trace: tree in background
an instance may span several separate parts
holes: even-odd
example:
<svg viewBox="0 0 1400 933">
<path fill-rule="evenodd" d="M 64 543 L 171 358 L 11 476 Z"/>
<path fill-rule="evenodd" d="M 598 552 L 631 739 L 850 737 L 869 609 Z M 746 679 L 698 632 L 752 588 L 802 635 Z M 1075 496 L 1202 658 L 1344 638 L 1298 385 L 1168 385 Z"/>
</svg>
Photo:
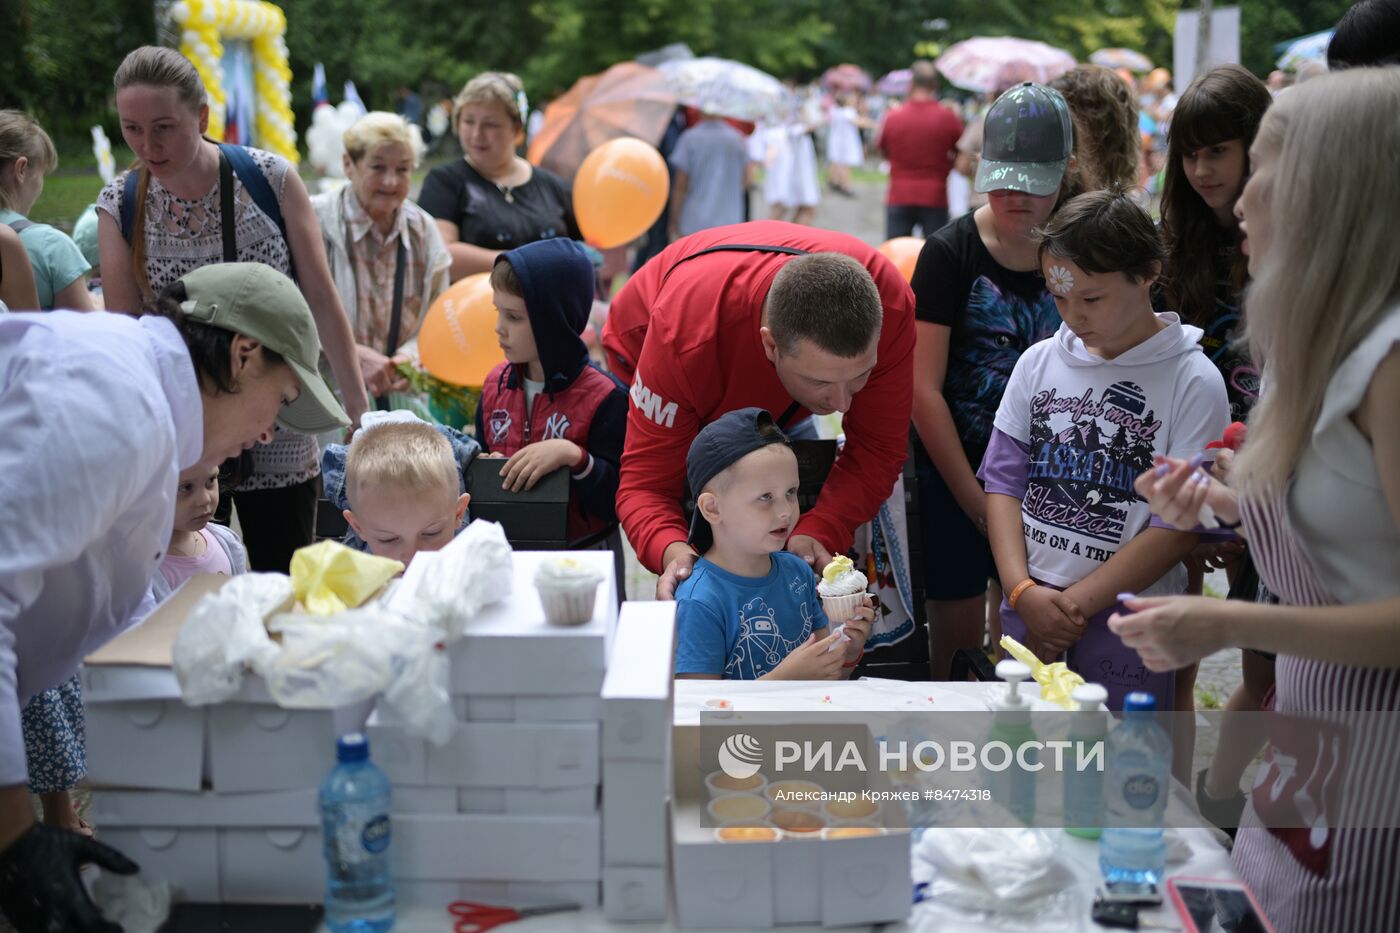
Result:
<svg viewBox="0 0 1400 933">
<path fill-rule="evenodd" d="M 310 119 L 310 79 L 315 62 L 325 63 L 334 96 L 342 81 L 353 77 L 367 105 L 388 110 L 400 85 L 450 95 L 481 69 L 506 69 L 520 74 L 536 106 L 585 75 L 672 42 L 686 42 L 697 54 L 736 58 L 779 76 L 814 77 L 829 65 L 850 60 L 875 74 L 909 65 L 920 46 L 944 45 L 976 35 L 1019 35 L 1066 48 L 1081 59 L 1103 45 L 1138 48 L 1158 63 L 1170 65 L 1173 21 L 1181 0 L 1041 0 L 1036 4 L 1017 0 L 526 0 L 517 4 L 439 0 L 279 0 L 288 18 L 287 40 L 294 75 L 293 100 L 302 129 Z M 119 138 L 110 102 L 112 73 L 126 50 L 157 40 L 156 4 L 147 0 L 0 0 L 0 34 L 6 38 L 6 54 L 0 57 L 0 105 L 28 109 L 48 128 L 65 151 L 87 152 L 88 126 L 103 122 L 114 140 Z M 1273 68 L 1277 42 L 1332 26 L 1346 9 L 1349 0 L 1241 0 L 1243 63 L 1262 78 Z"/>
</svg>

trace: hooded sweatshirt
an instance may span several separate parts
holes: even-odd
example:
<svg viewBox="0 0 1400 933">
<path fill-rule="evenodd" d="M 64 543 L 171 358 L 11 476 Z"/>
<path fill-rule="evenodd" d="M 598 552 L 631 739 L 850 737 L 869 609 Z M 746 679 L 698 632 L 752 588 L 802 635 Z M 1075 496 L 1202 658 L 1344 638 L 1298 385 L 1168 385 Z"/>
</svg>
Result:
<svg viewBox="0 0 1400 933">
<path fill-rule="evenodd" d="M 581 334 L 589 319 L 594 291 L 594 267 L 582 247 L 565 237 L 538 241 L 501 254 L 496 262 L 509 262 L 519 281 L 545 379 L 543 388 L 527 407 L 524 365 L 502 362 L 487 375 L 476 417 L 476 434 L 484 452 L 512 455 L 533 442 L 563 438 L 587 450 L 586 462 L 572 470 L 569 537 L 576 541 L 616 523 L 615 499 L 627 414 L 627 394 L 621 383 L 592 365 Z"/>
<path fill-rule="evenodd" d="M 1062 588 L 1086 578 L 1151 523 L 1161 526 L 1132 486 L 1138 475 L 1152 467 L 1154 454 L 1184 459 L 1205 451 L 1207 442 L 1220 437 L 1229 422 L 1229 407 L 1222 375 L 1200 349 L 1201 329 L 1181 324 L 1176 313 L 1156 315 L 1166 326 L 1153 336 L 1110 361 L 1092 354 L 1066 324 L 1052 337 L 1034 345 L 1017 361 L 995 418 L 992 439 L 979 472 L 987 491 L 1021 499 L 1030 577 Z M 1185 584 L 1185 569 L 1180 564 L 1142 594 L 1181 593 Z"/>
</svg>

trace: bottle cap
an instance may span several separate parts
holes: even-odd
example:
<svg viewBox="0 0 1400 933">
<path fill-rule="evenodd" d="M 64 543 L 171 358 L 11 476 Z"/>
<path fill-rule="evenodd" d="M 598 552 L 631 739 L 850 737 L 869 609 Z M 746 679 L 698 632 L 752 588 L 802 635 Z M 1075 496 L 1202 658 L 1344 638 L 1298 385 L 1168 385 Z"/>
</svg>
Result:
<svg viewBox="0 0 1400 933">
<path fill-rule="evenodd" d="M 362 733 L 355 732 L 342 735 L 337 741 L 336 749 L 337 755 L 337 760 L 342 763 L 368 760 L 369 754 L 369 744 L 366 736 Z"/>
<path fill-rule="evenodd" d="M 1072 691 L 1071 698 L 1079 711 L 1090 711 L 1097 710 L 1100 704 L 1106 703 L 1108 695 L 1106 688 L 1102 684 L 1086 683 L 1075 687 Z"/>
<path fill-rule="evenodd" d="M 1005 659 L 998 663 L 995 670 L 998 677 L 1007 682 L 1007 691 L 1004 702 L 1007 707 L 1018 708 L 1028 705 L 1019 693 L 1020 683 L 1031 676 L 1030 668 L 1024 663 L 1011 659 Z"/>
<path fill-rule="evenodd" d="M 1125 713 L 1138 712 L 1151 712 L 1156 710 L 1157 706 L 1155 696 L 1147 692 L 1138 691 L 1130 693 L 1125 697 L 1123 709 Z"/>
</svg>

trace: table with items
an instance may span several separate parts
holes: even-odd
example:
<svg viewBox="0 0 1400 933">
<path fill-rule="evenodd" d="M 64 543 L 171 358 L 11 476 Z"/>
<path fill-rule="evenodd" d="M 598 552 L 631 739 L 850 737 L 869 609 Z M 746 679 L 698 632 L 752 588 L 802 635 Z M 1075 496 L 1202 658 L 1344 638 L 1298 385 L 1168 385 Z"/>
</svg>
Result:
<svg viewBox="0 0 1400 933">
<path fill-rule="evenodd" d="M 453 632 L 424 663 L 419 681 L 441 681 L 443 709 L 406 727 L 383 697 L 425 684 L 395 681 L 378 701 L 333 710 L 279 705 L 288 690 L 270 661 L 216 703 L 187 706 L 166 654 L 139 643 L 96 658 L 85 668 L 93 819 L 102 838 L 142 864 L 142 889 L 108 890 L 106 910 L 136 930 L 135 916 L 174 901 L 301 904 L 320 902 L 327 882 L 316 790 L 333 765 L 336 734 L 364 722 L 372 759 L 392 780 L 390 863 L 398 904 L 398 931 L 443 931 L 468 917 L 462 902 L 517 908 L 577 906 L 509 920 L 511 931 L 890 925 L 893 930 L 1094 930 L 1089 906 L 1100 880 L 1096 844 L 1056 829 L 821 832 L 801 843 L 715 844 L 717 833 L 692 821 L 698 780 L 675 767 L 704 711 L 826 713 L 985 710 L 997 684 L 897 682 L 729 682 L 673 680 L 674 603 L 617 602 L 611 557 L 603 551 L 567 555 L 602 575 L 591 618 L 579 625 L 550 626 L 533 582 L 538 571 L 561 554 L 519 552 L 506 557 L 505 580 L 480 574 L 475 584 L 505 593 L 447 625 Z M 1211 829 L 1169 829 L 1169 875 L 1235 878 L 1227 855 Z M 1195 809 L 1183 787 L 1175 785 L 1167 825 L 1182 825 L 1180 809 Z M 1141 918 L 1180 929 L 1169 907 Z M 1050 708 L 1033 682 L 1024 688 L 1034 708 Z"/>
</svg>

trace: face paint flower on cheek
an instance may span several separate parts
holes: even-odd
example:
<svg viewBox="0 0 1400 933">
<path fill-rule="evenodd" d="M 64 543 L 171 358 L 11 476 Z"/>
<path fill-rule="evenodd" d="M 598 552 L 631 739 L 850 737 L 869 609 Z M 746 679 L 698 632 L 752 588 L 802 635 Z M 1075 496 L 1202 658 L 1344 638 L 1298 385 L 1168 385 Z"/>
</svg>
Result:
<svg viewBox="0 0 1400 933">
<path fill-rule="evenodd" d="M 1055 266 L 1050 269 L 1047 284 L 1050 290 L 1061 296 L 1067 296 L 1072 290 L 1074 286 L 1074 279 L 1072 273 L 1066 268 L 1059 266 Z"/>
</svg>

